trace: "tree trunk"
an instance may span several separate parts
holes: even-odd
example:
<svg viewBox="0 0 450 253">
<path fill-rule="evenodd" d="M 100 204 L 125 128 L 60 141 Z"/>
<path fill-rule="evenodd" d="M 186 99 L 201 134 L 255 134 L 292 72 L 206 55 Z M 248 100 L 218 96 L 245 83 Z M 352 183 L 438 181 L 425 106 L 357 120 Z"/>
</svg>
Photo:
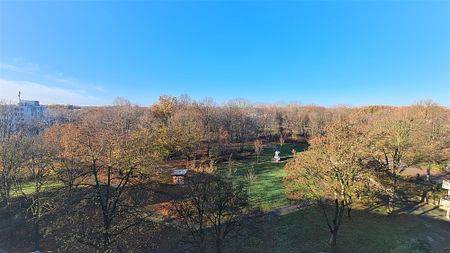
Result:
<svg viewBox="0 0 450 253">
<path fill-rule="evenodd" d="M 210 148 L 211 150 L 210 146 L 210 142 L 208 140 L 206 147 L 207 148 L 206 153 L 207 156 L 210 157 Z"/>
<path fill-rule="evenodd" d="M 339 230 L 333 230 L 335 231 L 331 231 L 331 235 L 329 240 L 329 244 L 333 247 L 335 247 L 337 243 L 337 231 Z"/>
<path fill-rule="evenodd" d="M 110 252 L 109 250 L 110 242 L 109 233 L 107 232 L 105 232 L 103 236 L 104 237 L 103 240 L 103 251 L 104 253 L 109 252 Z"/>
<path fill-rule="evenodd" d="M 320 201 L 319 199 L 319 205 L 320 205 L 330 233 L 331 234 L 329 242 L 330 246 L 335 247 L 337 242 L 337 236 L 342 220 L 345 210 L 345 203 L 343 200 L 339 202 L 339 200 L 335 198 L 334 203 L 334 214 L 333 219 L 330 223 L 330 220 L 325 209 L 325 206 L 321 199 Z"/>
<path fill-rule="evenodd" d="M 349 218 L 351 217 L 352 205 L 352 196 L 350 195 L 346 198 L 348 198 L 346 202 L 344 202 L 346 207 L 347 207 L 347 217 Z"/>
<path fill-rule="evenodd" d="M 40 250 L 40 222 L 38 218 L 36 218 L 34 226 L 34 235 L 35 251 Z"/>
<path fill-rule="evenodd" d="M 217 238 L 216 241 L 216 253 L 221 253 L 222 251 L 222 240 L 221 238 Z"/>
<path fill-rule="evenodd" d="M 15 230 L 13 224 L 13 219 L 12 204 L 9 198 L 10 197 L 7 197 L 6 202 L 8 214 L 8 219 L 9 233 L 9 238 L 12 239 Z"/>
<path fill-rule="evenodd" d="M 388 215 L 394 214 L 397 196 L 397 179 L 396 168 L 394 168 L 393 179 L 393 185 L 391 191 L 390 193 L 389 191 L 388 208 Z"/>
</svg>

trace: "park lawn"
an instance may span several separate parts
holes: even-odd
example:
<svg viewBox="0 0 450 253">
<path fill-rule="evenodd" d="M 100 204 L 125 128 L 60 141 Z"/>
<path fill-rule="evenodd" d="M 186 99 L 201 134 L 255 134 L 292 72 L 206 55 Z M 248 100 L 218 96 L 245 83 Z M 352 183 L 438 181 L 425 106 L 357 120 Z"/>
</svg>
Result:
<svg viewBox="0 0 450 253">
<path fill-rule="evenodd" d="M 351 218 L 344 217 L 338 236 L 337 251 L 333 251 L 328 244 L 330 234 L 321 211 L 318 207 L 310 207 L 288 214 L 274 217 L 253 231 L 254 235 L 248 242 L 246 248 L 243 252 L 278 252 L 282 253 L 313 252 L 392 252 L 440 252 L 442 245 L 437 247 L 429 242 L 441 237 L 450 239 L 450 223 L 445 221 L 433 219 L 428 217 L 405 214 L 394 216 L 381 215 L 361 210 L 355 210 Z M 433 233 L 433 229 L 440 229 L 440 234 Z"/>
<path fill-rule="evenodd" d="M 307 144 L 298 144 L 288 143 L 279 148 L 283 161 L 278 163 L 272 161 L 276 147 L 268 147 L 264 148 L 260 158 L 260 161 L 257 165 L 255 156 L 250 156 L 241 160 L 233 160 L 233 167 L 234 171 L 233 179 L 244 184 L 248 192 L 251 204 L 255 207 L 259 208 L 263 211 L 268 211 L 275 208 L 287 205 L 291 202 L 285 196 L 283 181 L 285 174 L 284 166 L 288 159 L 292 158 L 291 150 L 294 148 L 298 151 L 302 151 L 307 148 Z M 257 177 L 252 181 L 247 180 L 246 176 L 248 170 L 252 169 L 253 168 Z M 219 165 L 219 172 L 225 173 L 227 169 L 227 163 Z"/>
<path fill-rule="evenodd" d="M 11 195 L 14 197 L 21 196 L 22 194 L 22 193 L 27 195 L 31 194 L 35 192 L 35 187 L 34 183 L 30 182 L 23 185 L 22 192 L 13 191 L 12 190 Z M 46 183 L 42 186 L 42 190 L 44 191 L 52 188 L 61 187 L 63 186 L 63 183 L 59 181 L 51 181 Z"/>
<path fill-rule="evenodd" d="M 371 211 L 354 210 L 351 218 L 345 217 L 338 236 L 338 252 L 434 252 L 441 249 L 444 242 L 438 242 L 442 244 L 436 248 L 437 241 L 442 236 L 450 238 L 450 223 L 431 218 L 429 214 L 420 216 L 409 214 L 402 214 L 391 217 L 386 215 L 381 207 Z M 247 242 L 244 252 L 326 252 L 333 252 L 328 245 L 329 233 L 326 223 L 320 210 L 316 207 L 311 207 L 291 213 L 274 217 L 263 223 L 258 229 L 251 231 L 253 238 Z M 268 147 L 264 149 L 260 163 L 255 165 L 255 156 L 250 156 L 242 160 L 233 161 L 234 174 L 232 179 L 244 183 L 248 192 L 252 205 L 266 211 L 290 204 L 289 200 L 285 196 L 283 182 L 285 160 L 292 158 L 290 150 L 294 147 L 298 152 L 306 149 L 307 145 L 285 144 L 280 150 L 284 162 L 277 163 L 271 162 L 276 147 Z M 257 176 L 256 180 L 252 181 L 247 180 L 245 176 L 248 170 L 253 167 Z M 225 172 L 227 168 L 227 163 L 219 165 L 219 171 Z M 432 244 L 428 241 L 430 236 L 434 238 Z M 438 229 L 439 233 L 435 233 L 433 229 Z"/>
</svg>

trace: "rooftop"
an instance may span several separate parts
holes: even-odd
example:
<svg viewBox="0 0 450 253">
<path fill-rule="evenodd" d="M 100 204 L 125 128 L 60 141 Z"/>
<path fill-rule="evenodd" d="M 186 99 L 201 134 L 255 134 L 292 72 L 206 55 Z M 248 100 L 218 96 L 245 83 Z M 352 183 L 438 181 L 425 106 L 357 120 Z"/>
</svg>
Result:
<svg viewBox="0 0 450 253">
<path fill-rule="evenodd" d="M 20 106 L 40 106 L 39 101 L 25 100 L 19 100 L 21 101 L 17 104 Z"/>
<path fill-rule="evenodd" d="M 173 170 L 171 175 L 174 176 L 182 176 L 186 175 L 186 174 L 188 170 L 186 169 L 175 169 Z"/>
</svg>

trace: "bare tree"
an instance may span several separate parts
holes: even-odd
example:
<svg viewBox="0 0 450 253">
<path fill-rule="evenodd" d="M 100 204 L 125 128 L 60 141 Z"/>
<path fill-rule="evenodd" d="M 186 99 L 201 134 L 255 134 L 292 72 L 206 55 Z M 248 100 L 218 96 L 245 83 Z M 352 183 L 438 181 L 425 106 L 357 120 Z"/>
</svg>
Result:
<svg viewBox="0 0 450 253">
<path fill-rule="evenodd" d="M 254 148 L 256 156 L 256 163 L 259 163 L 260 159 L 260 156 L 263 150 L 263 143 L 261 139 L 258 139 L 254 141 Z"/>
<path fill-rule="evenodd" d="M 230 153 L 229 157 L 228 158 L 227 169 L 228 167 L 228 176 L 232 176 L 234 172 L 233 169 L 233 162 L 232 157 L 233 153 Z"/>
<path fill-rule="evenodd" d="M 194 252 L 209 252 L 210 244 L 214 245 L 215 252 L 222 253 L 225 241 L 228 236 L 242 226 L 249 209 L 248 198 L 242 185 L 235 185 L 223 178 L 217 176 L 206 174 L 201 174 L 196 176 L 188 186 L 188 192 L 186 200 L 176 201 L 173 204 L 173 210 L 176 217 L 178 226 L 188 233 Z"/>
</svg>

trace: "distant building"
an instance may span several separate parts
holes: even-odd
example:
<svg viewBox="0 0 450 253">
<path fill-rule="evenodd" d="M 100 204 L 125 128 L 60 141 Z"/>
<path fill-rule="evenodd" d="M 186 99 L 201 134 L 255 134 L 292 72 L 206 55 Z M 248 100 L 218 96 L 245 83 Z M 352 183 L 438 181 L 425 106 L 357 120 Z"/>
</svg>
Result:
<svg viewBox="0 0 450 253">
<path fill-rule="evenodd" d="M 46 107 L 40 105 L 38 101 L 22 100 L 21 99 L 15 108 L 15 114 L 17 119 L 26 122 L 31 122 L 32 120 L 42 118 L 46 116 Z"/>
<path fill-rule="evenodd" d="M 7 119 L 10 130 L 15 131 L 23 131 L 27 132 L 31 134 L 37 134 L 49 123 L 49 119 L 47 113 L 47 107 L 40 105 L 39 101 L 22 100 L 19 92 L 19 102 L 15 105 L 2 105 L 1 110 L 4 114 L 5 119 Z"/>
<path fill-rule="evenodd" d="M 185 178 L 188 170 L 186 169 L 174 169 L 172 172 L 171 177 L 172 175 L 172 183 L 174 184 L 181 185 L 185 183 Z"/>
</svg>

